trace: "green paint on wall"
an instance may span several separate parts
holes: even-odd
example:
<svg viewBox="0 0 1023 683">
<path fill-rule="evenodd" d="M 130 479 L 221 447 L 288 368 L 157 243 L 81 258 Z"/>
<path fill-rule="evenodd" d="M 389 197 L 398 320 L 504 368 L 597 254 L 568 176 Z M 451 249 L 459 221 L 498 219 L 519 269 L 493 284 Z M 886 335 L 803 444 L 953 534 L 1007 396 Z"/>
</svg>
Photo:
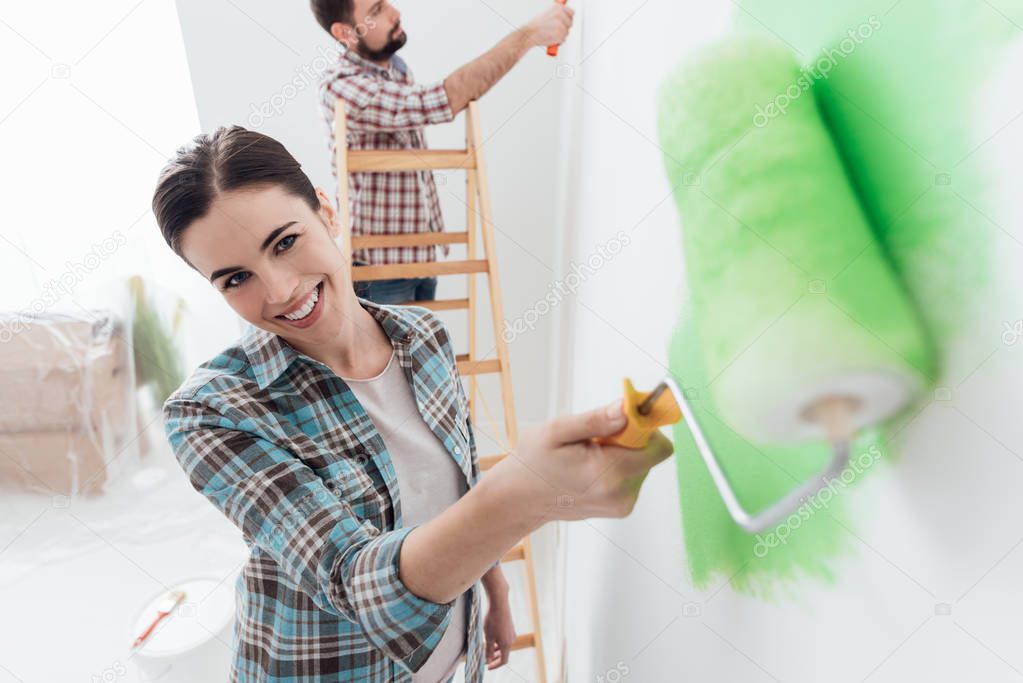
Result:
<svg viewBox="0 0 1023 683">
<path fill-rule="evenodd" d="M 833 563 L 851 543 L 842 502 L 848 489 L 881 463 L 887 455 L 882 429 L 864 430 L 853 445 L 849 483 L 838 480 L 826 494 L 819 494 L 771 531 L 756 535 L 746 533 L 732 521 L 684 423 L 679 423 L 674 430 L 675 455 L 682 505 L 685 545 L 693 584 L 706 588 L 715 579 L 727 578 L 736 590 L 768 597 L 780 591 L 779 581 L 808 576 L 831 582 L 835 577 Z M 756 510 L 778 500 L 784 493 L 820 470 L 831 456 L 828 446 L 821 443 L 806 443 L 796 446 L 754 445 L 727 427 L 708 398 L 708 380 L 691 314 L 685 314 L 672 338 L 669 370 L 684 389 L 703 429 L 744 505 Z"/>
<path fill-rule="evenodd" d="M 973 312 L 990 293 L 991 252 L 995 233 L 990 192 L 996 181 L 985 161 L 985 147 L 1002 124 L 984 121 L 984 92 L 1011 43 L 1022 35 L 1015 24 L 1023 24 L 1023 1 L 1001 0 L 991 3 L 968 0 L 844 0 L 822 3 L 817 0 L 743 0 L 744 11 L 734 13 L 738 28 L 772 33 L 800 53 L 796 58 L 812 69 L 831 64 L 827 77 L 816 79 L 814 91 L 863 208 L 937 342 L 945 351 L 965 333 Z"/>
</svg>

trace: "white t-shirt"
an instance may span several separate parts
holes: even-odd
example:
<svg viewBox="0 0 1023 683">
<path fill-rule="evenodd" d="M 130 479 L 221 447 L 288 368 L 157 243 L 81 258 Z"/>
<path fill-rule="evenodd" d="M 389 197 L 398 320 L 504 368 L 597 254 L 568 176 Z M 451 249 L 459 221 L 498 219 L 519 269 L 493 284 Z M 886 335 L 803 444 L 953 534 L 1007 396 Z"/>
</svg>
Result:
<svg viewBox="0 0 1023 683">
<path fill-rule="evenodd" d="M 388 450 L 397 477 L 400 494 L 404 526 L 414 526 L 428 521 L 453 504 L 468 491 L 467 481 L 457 463 L 426 424 L 418 410 L 413 393 L 401 365 L 393 353 L 387 366 L 379 375 L 366 379 L 343 378 L 371 418 Z M 456 598 L 449 624 L 437 647 L 418 672 L 413 674 L 413 683 L 444 683 L 457 671 L 459 657 L 465 653 L 467 636 L 467 593 Z"/>
</svg>

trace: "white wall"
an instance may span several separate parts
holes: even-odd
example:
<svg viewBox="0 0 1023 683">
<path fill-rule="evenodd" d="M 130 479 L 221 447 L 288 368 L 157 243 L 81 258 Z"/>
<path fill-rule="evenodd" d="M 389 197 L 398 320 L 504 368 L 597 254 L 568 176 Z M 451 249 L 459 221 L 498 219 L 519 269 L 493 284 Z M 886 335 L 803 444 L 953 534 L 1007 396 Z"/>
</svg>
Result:
<svg viewBox="0 0 1023 683">
<path fill-rule="evenodd" d="M 48 7 L 30 4 L 4 7 L 0 27 L 0 57 L 4 64 L 4 87 L 0 92 L 0 144 L 4 161 L 0 168 L 4 216 L 0 246 L 0 310 L 38 313 L 64 310 L 80 314 L 83 308 L 116 305 L 127 293 L 117 280 L 137 272 L 160 279 L 164 261 L 177 261 L 163 243 L 149 207 L 157 175 L 178 144 L 197 132 L 198 123 L 173 2 L 160 1 L 139 6 L 127 0 L 90 8 L 74 3 L 58 3 Z M 125 57 L 147 52 L 160 55 L 158 60 Z"/>
<path fill-rule="evenodd" d="M 1018 162 L 1023 132 L 1010 125 L 986 151 L 1001 168 L 1006 210 L 992 216 L 1002 230 L 986 225 L 1001 259 L 992 275 L 1011 296 L 990 300 L 948 369 L 952 400 L 932 402 L 907 429 L 901 457 L 870 476 L 847 498 L 857 537 L 850 539 L 851 552 L 838 563 L 835 586 L 813 581 L 793 582 L 771 603 L 737 594 L 721 579 L 705 592 L 692 588 L 686 575 L 674 462 L 670 461 L 652 471 L 633 516 L 623 521 L 590 521 L 567 525 L 568 681 L 794 681 L 1019 680 L 1023 667 L 1018 638 L 1023 597 L 1018 578 L 1023 567 L 1020 486 L 1023 482 L 1023 432 L 1019 420 L 1023 351 L 1002 341 L 1003 323 L 1023 317 L 1018 265 L 1023 255 Z M 696 45 L 722 33 L 734 4 L 651 0 L 635 8 L 620 3 L 588 4 L 582 52 L 611 36 L 584 64 L 578 79 L 581 117 L 569 123 L 583 130 L 577 158 L 578 191 L 571 196 L 565 263 L 582 261 L 620 229 L 631 231 L 632 244 L 585 282 L 567 310 L 562 362 L 565 389 L 559 408 L 583 410 L 619 394 L 623 375 L 650 387 L 667 372 L 666 344 L 681 300 L 681 259 L 678 220 L 656 144 L 655 91 L 667 69 Z M 992 105 L 991 130 L 1012 119 L 1023 103 L 1004 84 Z M 939 603 L 950 604 L 951 616 L 935 614 Z"/>
</svg>

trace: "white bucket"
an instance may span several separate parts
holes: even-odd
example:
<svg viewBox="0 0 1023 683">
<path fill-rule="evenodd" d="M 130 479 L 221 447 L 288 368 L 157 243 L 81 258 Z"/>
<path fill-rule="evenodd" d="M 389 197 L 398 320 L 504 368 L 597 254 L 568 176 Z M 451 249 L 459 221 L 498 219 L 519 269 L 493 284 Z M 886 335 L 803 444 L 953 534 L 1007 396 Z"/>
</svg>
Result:
<svg viewBox="0 0 1023 683">
<path fill-rule="evenodd" d="M 232 655 L 231 644 L 234 610 L 233 581 L 222 581 L 210 578 L 198 578 L 179 582 L 152 598 L 136 617 L 128 642 L 130 643 L 150 625 L 157 614 L 157 607 L 171 591 L 184 591 L 186 596 L 183 602 L 156 627 L 140 648 L 133 653 L 130 660 L 136 664 L 141 682 L 159 680 L 163 683 L 194 683 L 198 681 L 226 681 L 229 676 Z"/>
</svg>

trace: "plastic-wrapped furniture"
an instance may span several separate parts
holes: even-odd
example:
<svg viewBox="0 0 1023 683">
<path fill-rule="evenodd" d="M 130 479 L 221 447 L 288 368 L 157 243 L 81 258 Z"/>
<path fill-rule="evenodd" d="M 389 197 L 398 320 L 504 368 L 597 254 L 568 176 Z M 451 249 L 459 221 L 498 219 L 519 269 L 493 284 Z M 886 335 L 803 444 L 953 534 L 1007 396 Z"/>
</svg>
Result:
<svg viewBox="0 0 1023 683">
<path fill-rule="evenodd" d="M 0 487 L 67 495 L 100 493 L 114 473 L 134 463 L 138 457 L 134 370 L 129 327 L 111 311 L 99 311 L 79 316 L 50 314 L 28 317 L 0 317 L 0 423 Z"/>
</svg>

